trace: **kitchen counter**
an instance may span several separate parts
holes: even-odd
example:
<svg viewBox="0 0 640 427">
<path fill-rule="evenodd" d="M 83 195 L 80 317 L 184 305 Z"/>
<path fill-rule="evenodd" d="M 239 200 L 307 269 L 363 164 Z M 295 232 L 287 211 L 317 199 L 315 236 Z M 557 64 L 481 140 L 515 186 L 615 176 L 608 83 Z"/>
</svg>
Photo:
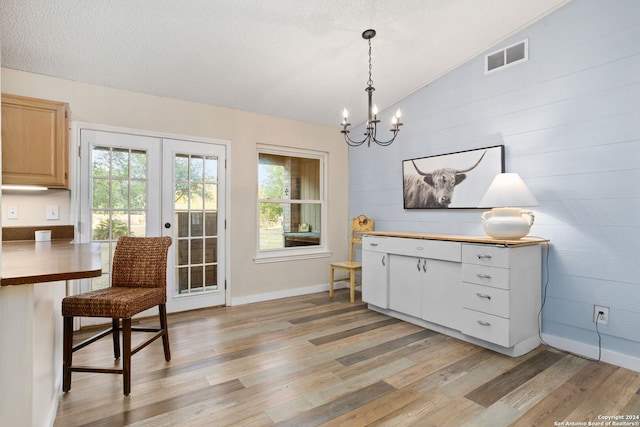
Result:
<svg viewBox="0 0 640 427">
<path fill-rule="evenodd" d="M 72 285 L 69 281 L 100 276 L 102 271 L 101 262 L 101 247 L 98 243 L 73 244 L 71 238 L 61 238 L 46 242 L 37 242 L 30 240 L 2 241 L 2 276 L 0 284 L 0 363 L 0 426 L 34 426 L 53 425 L 61 387 L 62 369 L 62 327 L 61 302 Z M 34 236 L 30 230 L 27 235 Z"/>
<path fill-rule="evenodd" d="M 522 246 L 535 245 L 547 242 L 549 242 L 549 240 L 541 238 L 528 236 L 515 240 L 494 238 L 487 236 L 454 235 L 442 234 L 435 234 L 412 232 L 396 232 L 374 231 L 369 231 L 361 234 L 366 235 L 386 237 L 394 237 L 420 239 L 430 240 L 455 241 L 471 243 L 476 243 L 491 244 L 509 246 Z"/>
<path fill-rule="evenodd" d="M 6 286 L 70 280 L 95 277 L 100 276 L 102 269 L 101 262 L 100 245 L 95 243 L 75 244 L 66 239 L 47 242 L 21 241 L 2 242 L 2 269 L 0 285 Z"/>
</svg>

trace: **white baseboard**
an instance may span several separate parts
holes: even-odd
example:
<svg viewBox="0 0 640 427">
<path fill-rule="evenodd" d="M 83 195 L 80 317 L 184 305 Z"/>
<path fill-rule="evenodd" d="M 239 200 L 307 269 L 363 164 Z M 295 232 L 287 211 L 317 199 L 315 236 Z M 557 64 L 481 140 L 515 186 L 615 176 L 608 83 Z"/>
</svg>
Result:
<svg viewBox="0 0 640 427">
<path fill-rule="evenodd" d="M 321 292 L 328 292 L 329 287 L 328 283 L 326 284 L 315 285 L 307 287 L 291 289 L 252 295 L 244 297 L 239 297 L 231 298 L 231 301 L 226 305 L 234 306 L 267 301 L 284 298 Z M 349 281 L 336 281 L 334 284 L 334 289 L 349 288 Z"/>
<path fill-rule="evenodd" d="M 544 342 L 553 347 L 588 358 L 594 359 L 598 359 L 598 347 L 580 342 L 556 336 L 542 333 L 542 338 Z M 640 358 L 606 349 L 602 348 L 600 360 L 607 363 L 640 372 Z"/>
</svg>

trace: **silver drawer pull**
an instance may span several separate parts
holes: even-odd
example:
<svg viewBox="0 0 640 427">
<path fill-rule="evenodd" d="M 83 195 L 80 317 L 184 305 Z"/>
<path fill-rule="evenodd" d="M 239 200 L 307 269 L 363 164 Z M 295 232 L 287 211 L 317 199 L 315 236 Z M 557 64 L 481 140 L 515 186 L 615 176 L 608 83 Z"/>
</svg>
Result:
<svg viewBox="0 0 640 427">
<path fill-rule="evenodd" d="M 485 254 L 477 254 L 477 258 L 480 259 L 491 259 L 492 257 L 491 255 Z"/>
<path fill-rule="evenodd" d="M 486 326 L 491 326 L 491 323 L 490 322 L 480 321 L 482 320 L 477 320 L 477 322 L 479 325 Z"/>
<path fill-rule="evenodd" d="M 486 299 L 491 300 L 491 295 L 486 294 L 476 293 L 477 296 L 481 298 L 485 298 Z"/>
<path fill-rule="evenodd" d="M 421 246 L 419 246 L 415 249 L 419 250 L 423 250 L 424 248 Z"/>
<path fill-rule="evenodd" d="M 370 246 L 374 246 L 374 247 L 379 245 L 377 244 L 379 243 L 370 243 Z"/>
<path fill-rule="evenodd" d="M 490 275 L 478 273 L 477 276 L 478 278 L 485 279 L 490 279 L 493 277 Z"/>
</svg>

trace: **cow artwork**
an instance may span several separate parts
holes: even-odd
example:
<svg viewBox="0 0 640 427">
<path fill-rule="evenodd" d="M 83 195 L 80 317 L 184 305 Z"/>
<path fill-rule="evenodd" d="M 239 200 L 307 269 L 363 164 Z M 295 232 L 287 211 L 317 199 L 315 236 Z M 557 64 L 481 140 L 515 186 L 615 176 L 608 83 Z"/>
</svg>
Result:
<svg viewBox="0 0 640 427">
<path fill-rule="evenodd" d="M 468 168 L 460 170 L 449 168 L 442 168 L 428 172 L 422 171 L 416 164 L 414 160 L 411 161 L 417 173 L 404 174 L 404 209 L 410 209 L 433 208 L 448 208 L 452 200 L 454 190 L 457 185 L 464 181 L 467 177 L 466 173 L 477 167 L 487 153 L 486 149 L 475 164 Z"/>
</svg>

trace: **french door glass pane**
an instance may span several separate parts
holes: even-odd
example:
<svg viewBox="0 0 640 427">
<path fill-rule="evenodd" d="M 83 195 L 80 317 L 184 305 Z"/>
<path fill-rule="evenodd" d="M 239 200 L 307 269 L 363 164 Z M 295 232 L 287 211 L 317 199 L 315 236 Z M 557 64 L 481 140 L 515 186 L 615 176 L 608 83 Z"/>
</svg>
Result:
<svg viewBox="0 0 640 427">
<path fill-rule="evenodd" d="M 102 254 L 103 276 L 92 280 L 92 289 L 98 289 L 110 286 L 110 267 L 112 263 L 116 242 L 120 236 L 146 236 L 146 214 L 148 179 L 147 174 L 147 155 L 146 151 L 100 146 L 92 146 L 91 151 L 91 173 L 90 177 L 91 199 L 91 240 L 101 244 Z"/>
<path fill-rule="evenodd" d="M 217 266 L 218 256 L 217 252 L 218 176 L 218 158 L 208 156 L 184 154 L 176 154 L 174 158 L 175 179 L 174 198 L 175 225 L 174 234 L 177 241 L 175 254 L 176 260 L 176 283 L 175 294 L 180 295 L 187 295 L 218 289 L 217 276 Z"/>
</svg>

